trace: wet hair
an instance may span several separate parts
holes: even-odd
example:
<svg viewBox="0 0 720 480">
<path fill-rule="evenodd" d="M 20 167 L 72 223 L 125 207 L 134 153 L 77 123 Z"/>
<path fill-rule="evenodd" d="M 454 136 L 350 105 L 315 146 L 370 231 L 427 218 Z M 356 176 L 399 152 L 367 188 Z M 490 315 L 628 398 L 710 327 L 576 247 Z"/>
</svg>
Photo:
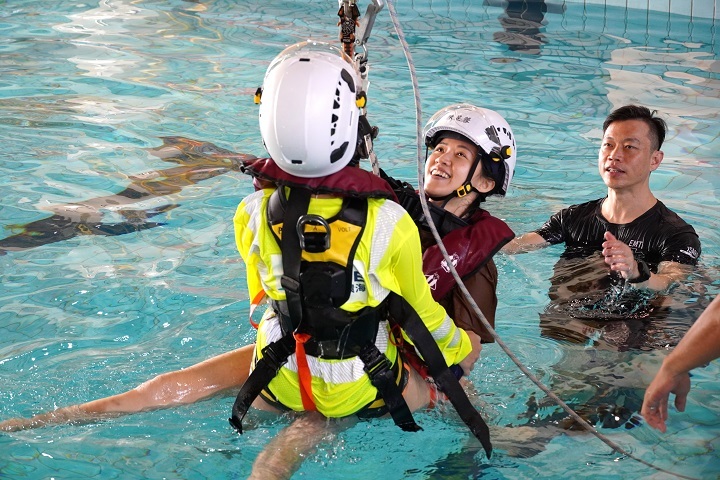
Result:
<svg viewBox="0 0 720 480">
<path fill-rule="evenodd" d="M 645 122 L 648 126 L 650 130 L 651 145 L 654 150 L 659 150 L 664 142 L 667 128 L 667 124 L 663 119 L 656 116 L 657 110 L 649 110 L 647 107 L 635 105 L 627 105 L 618 108 L 608 115 L 603 124 L 603 134 L 611 124 L 618 121 L 635 120 L 639 120 Z"/>
</svg>

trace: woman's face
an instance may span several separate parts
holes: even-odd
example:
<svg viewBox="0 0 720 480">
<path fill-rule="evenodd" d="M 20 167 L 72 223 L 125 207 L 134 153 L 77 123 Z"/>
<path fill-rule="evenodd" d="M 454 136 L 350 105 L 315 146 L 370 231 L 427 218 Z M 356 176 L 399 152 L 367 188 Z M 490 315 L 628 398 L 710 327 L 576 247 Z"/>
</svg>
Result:
<svg viewBox="0 0 720 480">
<path fill-rule="evenodd" d="M 424 185 L 425 192 L 428 196 L 437 198 L 445 196 L 462 187 L 478 153 L 478 147 L 471 142 L 450 138 L 443 138 L 436 145 L 426 163 Z"/>
</svg>

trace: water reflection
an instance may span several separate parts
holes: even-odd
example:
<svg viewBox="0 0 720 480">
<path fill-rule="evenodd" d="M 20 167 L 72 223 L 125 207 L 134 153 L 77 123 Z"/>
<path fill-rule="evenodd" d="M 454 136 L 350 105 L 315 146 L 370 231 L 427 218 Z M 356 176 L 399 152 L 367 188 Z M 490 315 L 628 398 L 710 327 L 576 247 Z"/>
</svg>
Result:
<svg viewBox="0 0 720 480">
<path fill-rule="evenodd" d="M 504 1 L 486 1 L 488 5 L 504 7 L 504 12 L 498 18 L 503 30 L 493 32 L 493 40 L 506 45 L 512 50 L 534 55 L 541 55 L 541 46 L 547 43 L 544 31 L 545 23 L 545 17 L 547 13 L 564 13 L 564 5 L 549 4 L 544 0 L 506 0 Z"/>
<path fill-rule="evenodd" d="M 709 302 L 704 285 L 710 283 L 709 278 L 698 278 L 704 275 L 699 270 L 685 284 L 677 285 L 668 292 L 654 293 L 636 289 L 608 268 L 599 252 L 570 252 L 566 251 L 554 267 L 548 294 L 550 301 L 539 317 L 540 335 L 562 344 L 563 356 L 553 367 L 553 373 L 548 386 L 589 423 L 606 428 L 632 428 L 642 422 L 636 415 L 641 406 L 645 386 L 659 364 L 658 356 L 675 346 Z M 528 424 L 538 426 L 554 425 L 566 430 L 583 429 L 550 399 L 532 397 L 528 402 Z"/>
<path fill-rule="evenodd" d="M 618 275 L 609 271 L 601 255 L 597 253 L 586 257 L 562 258 L 555 265 L 548 294 L 550 302 L 540 317 L 541 335 L 559 341 L 616 351 L 645 351 L 672 347 L 677 343 L 707 302 L 699 300 L 694 289 L 679 285 L 668 293 L 655 293 L 637 289 L 627 283 Z"/>
</svg>

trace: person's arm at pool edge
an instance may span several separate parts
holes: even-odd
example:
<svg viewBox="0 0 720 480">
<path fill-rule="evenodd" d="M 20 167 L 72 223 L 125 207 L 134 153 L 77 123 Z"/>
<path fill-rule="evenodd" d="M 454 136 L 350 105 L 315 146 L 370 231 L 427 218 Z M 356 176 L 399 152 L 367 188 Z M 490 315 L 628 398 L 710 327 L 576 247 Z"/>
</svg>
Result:
<svg viewBox="0 0 720 480">
<path fill-rule="evenodd" d="M 675 405 L 678 411 L 684 411 L 690 386 L 689 372 L 693 369 L 706 364 L 714 359 L 720 357 L 720 296 L 717 296 L 705 310 L 679 343 L 665 359 L 659 371 L 647 389 L 644 398 L 641 413 L 650 426 L 663 432 L 667 431 L 665 422 L 668 417 L 668 401 L 670 392 L 675 394 Z"/>
</svg>

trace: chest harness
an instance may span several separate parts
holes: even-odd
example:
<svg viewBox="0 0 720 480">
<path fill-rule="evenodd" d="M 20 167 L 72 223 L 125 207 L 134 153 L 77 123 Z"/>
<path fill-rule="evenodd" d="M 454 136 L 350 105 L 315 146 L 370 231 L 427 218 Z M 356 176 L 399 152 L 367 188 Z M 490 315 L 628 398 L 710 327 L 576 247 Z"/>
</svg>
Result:
<svg viewBox="0 0 720 480">
<path fill-rule="evenodd" d="M 366 223 L 369 196 L 394 197 L 386 183 L 369 173 L 354 167 L 348 167 L 324 179 L 321 185 L 308 185 L 308 179 L 297 179 L 279 170 L 271 160 L 262 159 L 245 166 L 244 171 L 259 181 L 289 187 L 289 198 L 285 197 L 284 188 L 278 188 L 269 198 L 267 213 L 268 223 L 282 250 L 283 273 L 281 284 L 286 294 L 286 301 L 273 301 L 272 305 L 279 317 L 282 337 L 266 346 L 249 377 L 241 389 L 233 406 L 230 424 L 242 434 L 242 420 L 255 399 L 268 385 L 292 354 L 296 354 L 302 401 L 305 410 L 315 410 L 311 389 L 311 379 L 306 355 L 329 359 L 341 359 L 357 356 L 396 424 L 405 431 L 418 431 L 422 428 L 415 422 L 398 386 L 392 364 L 374 343 L 381 321 L 387 319 L 404 330 L 423 356 L 437 385 L 448 397 L 462 418 L 482 444 L 489 458 L 492 450 L 487 426 L 446 364 L 443 355 L 428 329 L 411 306 L 401 296 L 391 293 L 378 307 L 367 307 L 352 313 L 338 308 L 347 301 L 351 293 L 354 256 Z M 311 195 L 318 192 L 340 193 L 343 185 L 351 185 L 351 190 L 343 192 L 345 196 L 340 213 L 331 219 L 307 213 Z M 366 186 L 358 192 L 357 185 Z"/>
</svg>

